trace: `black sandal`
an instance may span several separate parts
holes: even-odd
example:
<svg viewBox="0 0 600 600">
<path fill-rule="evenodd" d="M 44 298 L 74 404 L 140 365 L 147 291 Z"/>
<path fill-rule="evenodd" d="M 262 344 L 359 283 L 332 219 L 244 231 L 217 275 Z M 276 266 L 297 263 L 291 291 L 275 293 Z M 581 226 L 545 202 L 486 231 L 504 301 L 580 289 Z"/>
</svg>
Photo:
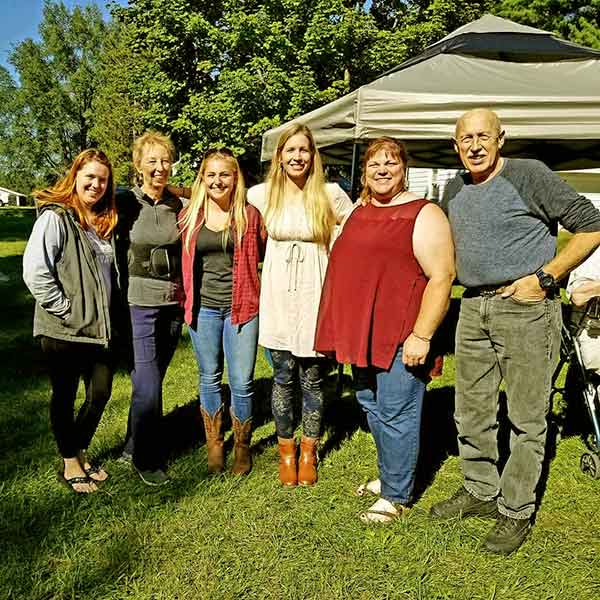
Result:
<svg viewBox="0 0 600 600">
<path fill-rule="evenodd" d="M 92 490 L 89 492 L 79 491 L 74 488 L 74 485 L 96 483 L 87 476 L 77 476 L 69 478 L 66 478 L 63 473 L 59 472 L 57 474 L 57 479 L 60 483 L 64 485 L 72 492 L 78 495 L 92 493 L 96 490 Z"/>
<path fill-rule="evenodd" d="M 90 480 L 96 484 L 100 484 L 106 481 L 109 477 L 108 473 L 105 472 L 107 476 L 106 478 L 102 480 L 94 478 L 93 475 L 97 475 L 100 471 L 104 470 L 102 466 L 98 465 L 93 465 L 88 468 L 84 470 L 87 476 Z"/>
</svg>

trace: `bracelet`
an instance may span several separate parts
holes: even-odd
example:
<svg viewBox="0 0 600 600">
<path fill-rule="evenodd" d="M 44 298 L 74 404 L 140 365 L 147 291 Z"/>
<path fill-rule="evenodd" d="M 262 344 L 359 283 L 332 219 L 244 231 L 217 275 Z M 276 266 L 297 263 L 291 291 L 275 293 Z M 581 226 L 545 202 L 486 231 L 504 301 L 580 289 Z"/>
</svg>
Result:
<svg viewBox="0 0 600 600">
<path fill-rule="evenodd" d="M 420 336 L 413 331 L 412 334 L 414 337 L 420 340 L 425 342 L 430 343 L 432 338 L 431 337 L 427 338 L 429 337 Z"/>
</svg>

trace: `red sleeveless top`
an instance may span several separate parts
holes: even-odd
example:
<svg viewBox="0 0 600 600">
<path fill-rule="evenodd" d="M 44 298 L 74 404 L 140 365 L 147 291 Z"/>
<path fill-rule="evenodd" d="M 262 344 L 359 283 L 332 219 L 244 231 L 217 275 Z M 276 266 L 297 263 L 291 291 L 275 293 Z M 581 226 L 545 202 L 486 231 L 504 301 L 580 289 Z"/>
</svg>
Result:
<svg viewBox="0 0 600 600">
<path fill-rule="evenodd" d="M 415 221 L 420 211 L 429 201 L 420 199 L 403 204 L 386 207 L 366 206 L 357 208 L 350 216 L 332 249 L 322 292 L 315 339 L 315 350 L 322 353 L 334 355 L 338 362 L 354 364 L 360 367 L 374 366 L 389 370 L 398 348 L 411 333 L 420 309 L 422 296 L 428 281 L 413 253 L 412 241 Z"/>
</svg>

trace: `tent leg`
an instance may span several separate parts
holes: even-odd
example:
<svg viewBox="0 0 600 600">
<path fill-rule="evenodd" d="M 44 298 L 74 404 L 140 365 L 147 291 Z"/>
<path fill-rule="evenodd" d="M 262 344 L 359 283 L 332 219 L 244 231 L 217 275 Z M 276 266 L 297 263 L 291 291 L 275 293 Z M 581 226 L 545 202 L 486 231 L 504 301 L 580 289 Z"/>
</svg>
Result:
<svg viewBox="0 0 600 600">
<path fill-rule="evenodd" d="M 351 187 L 350 196 L 353 203 L 357 200 L 359 193 L 360 165 L 360 144 L 356 142 L 353 145 L 352 159 L 351 180 Z"/>
</svg>

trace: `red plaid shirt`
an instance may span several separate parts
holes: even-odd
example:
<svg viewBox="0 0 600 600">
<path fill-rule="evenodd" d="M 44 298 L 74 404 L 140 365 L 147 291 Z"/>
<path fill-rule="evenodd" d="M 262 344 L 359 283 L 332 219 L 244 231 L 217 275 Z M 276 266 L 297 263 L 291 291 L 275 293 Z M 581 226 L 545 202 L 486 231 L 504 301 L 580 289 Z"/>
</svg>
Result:
<svg viewBox="0 0 600 600">
<path fill-rule="evenodd" d="M 233 260 L 233 281 L 231 322 L 235 325 L 240 325 L 249 321 L 258 314 L 259 306 L 260 284 L 258 274 L 258 264 L 263 258 L 266 245 L 267 233 L 260 212 L 250 204 L 246 204 L 247 224 L 247 229 L 240 243 L 235 242 Z M 189 243 L 182 244 L 182 263 L 183 283 L 185 294 L 185 320 L 188 325 L 192 324 L 194 300 L 194 261 L 196 253 L 195 248 L 199 228 L 196 228 L 190 241 L 190 253 L 186 249 Z M 186 211 L 184 207 L 179 216 L 179 221 Z M 202 210 L 197 218 L 201 221 L 203 217 Z"/>
</svg>

